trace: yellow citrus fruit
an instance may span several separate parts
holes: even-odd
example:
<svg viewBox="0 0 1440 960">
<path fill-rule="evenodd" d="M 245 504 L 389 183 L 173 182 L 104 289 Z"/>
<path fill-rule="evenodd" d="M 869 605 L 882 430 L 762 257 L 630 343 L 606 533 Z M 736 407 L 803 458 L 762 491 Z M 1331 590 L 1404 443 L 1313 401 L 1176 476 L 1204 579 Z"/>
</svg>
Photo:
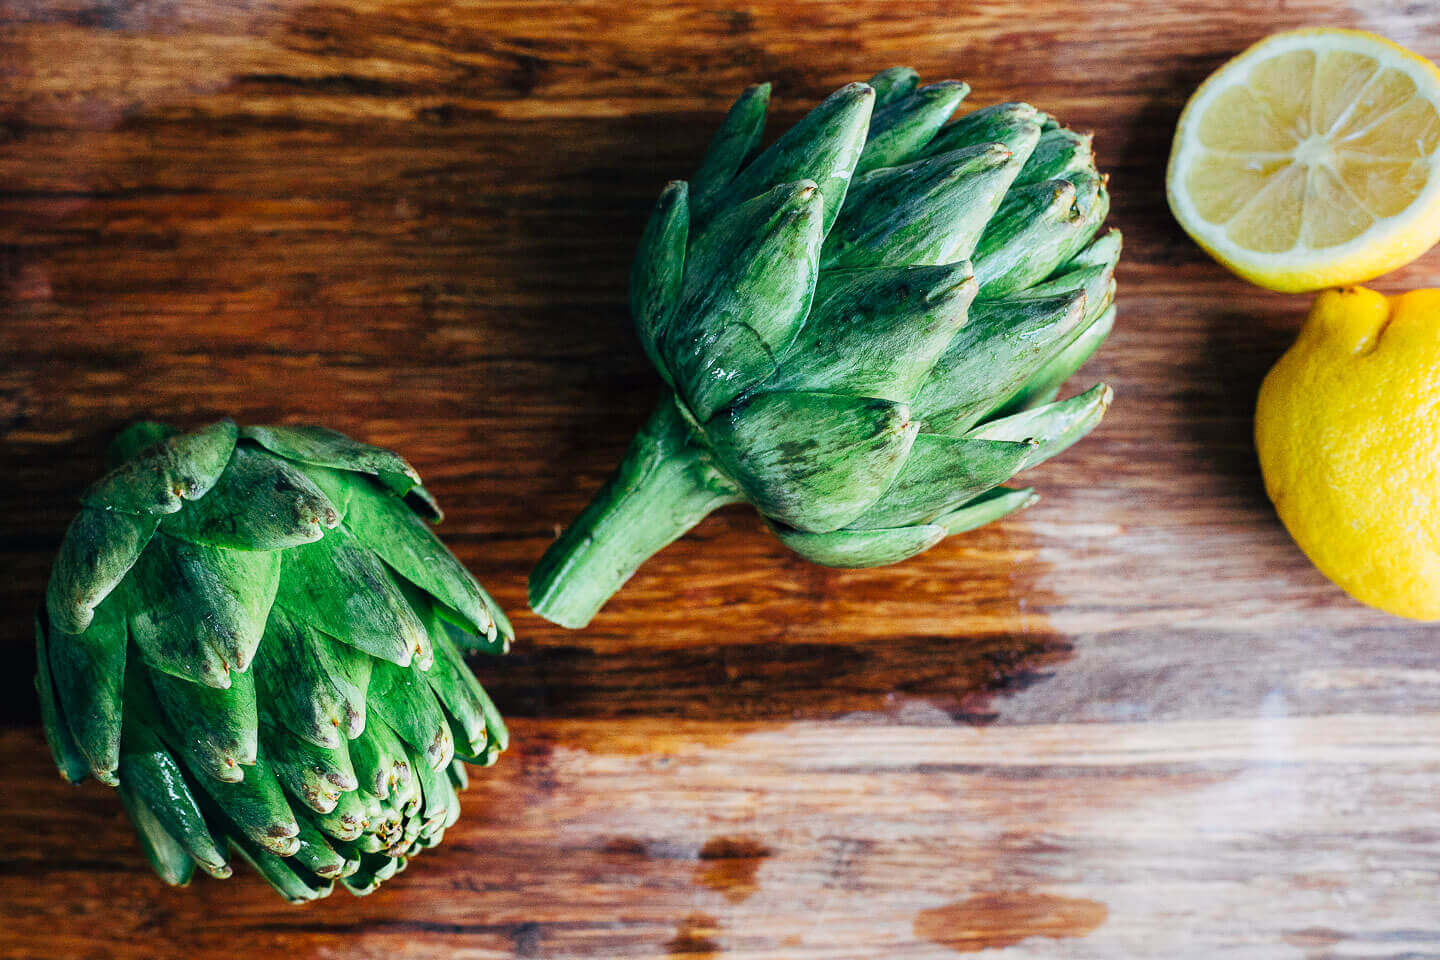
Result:
<svg viewBox="0 0 1440 960">
<path fill-rule="evenodd" d="M 1267 375 L 1260 391 L 1255 419 L 1255 438 L 1267 492 L 1295 542 L 1324 574 L 1360 601 L 1397 615 L 1426 620 L 1440 619 L 1440 290 L 1421 290 L 1389 298 L 1362 287 L 1321 293 L 1294 344 Z"/>
<path fill-rule="evenodd" d="M 1183 228 L 1202 248 L 1239 275 L 1268 289 L 1297 292 L 1362 282 L 1412 261 L 1440 240 L 1440 70 L 1427 60 L 1379 36 L 1359 31 L 1325 28 L 1279 33 L 1257 43 L 1214 72 L 1191 97 L 1178 122 L 1167 174 L 1167 192 L 1172 211 Z"/>
</svg>

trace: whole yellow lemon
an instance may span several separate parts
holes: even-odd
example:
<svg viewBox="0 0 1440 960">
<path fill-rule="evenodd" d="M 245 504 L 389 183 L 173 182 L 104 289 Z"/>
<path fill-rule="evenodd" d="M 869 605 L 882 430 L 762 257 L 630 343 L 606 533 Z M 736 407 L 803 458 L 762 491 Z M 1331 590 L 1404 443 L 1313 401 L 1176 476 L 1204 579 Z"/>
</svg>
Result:
<svg viewBox="0 0 1440 960">
<path fill-rule="evenodd" d="M 1421 290 L 1390 298 L 1363 287 L 1325 292 L 1318 297 L 1295 343 L 1267 375 L 1258 397 L 1254 436 L 1267 491 L 1292 538 L 1322 572 L 1359 601 L 1397 615 L 1424 620 L 1440 619 L 1440 395 L 1440 290 Z"/>
</svg>

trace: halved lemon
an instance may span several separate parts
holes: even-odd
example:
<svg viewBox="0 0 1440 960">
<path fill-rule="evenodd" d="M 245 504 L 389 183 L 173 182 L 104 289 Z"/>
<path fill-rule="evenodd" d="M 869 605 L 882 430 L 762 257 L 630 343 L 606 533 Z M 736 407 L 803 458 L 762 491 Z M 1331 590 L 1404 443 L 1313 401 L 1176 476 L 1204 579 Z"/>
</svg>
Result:
<svg viewBox="0 0 1440 960">
<path fill-rule="evenodd" d="M 1411 261 L 1440 241 L 1440 72 L 1431 62 L 1381 37 L 1366 32 L 1327 28 L 1278 33 L 1252 46 L 1211 75 L 1194 94 L 1180 116 L 1167 172 L 1167 196 L 1176 219 L 1197 243 L 1234 272 L 1268 289 L 1295 292 L 1360 283 Z"/>
</svg>

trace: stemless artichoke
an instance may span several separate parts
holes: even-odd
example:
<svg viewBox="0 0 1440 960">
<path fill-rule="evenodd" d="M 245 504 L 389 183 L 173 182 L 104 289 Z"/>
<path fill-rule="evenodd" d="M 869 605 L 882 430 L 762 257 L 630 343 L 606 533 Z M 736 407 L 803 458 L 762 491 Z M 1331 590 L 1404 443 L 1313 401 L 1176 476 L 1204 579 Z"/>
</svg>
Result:
<svg viewBox="0 0 1440 960">
<path fill-rule="evenodd" d="M 918 88 L 914 70 L 896 68 L 838 90 L 757 157 L 770 88 L 753 86 L 734 104 L 694 178 L 667 186 L 644 232 L 631 275 L 630 305 L 643 347 L 669 388 L 608 484 L 545 555 L 530 578 L 530 603 L 537 613 L 566 626 L 583 626 L 643 561 L 719 506 L 741 500 L 754 504 L 786 545 L 813 561 L 836 567 L 895 563 L 1033 502 L 1033 493 L 998 484 L 1066 448 L 1098 424 L 1111 396 L 1104 385 L 1056 404 L 1057 389 L 1098 347 L 1113 326 L 1113 273 L 1121 246 L 1117 231 L 1094 239 L 1110 205 L 1104 179 L 1095 168 L 1089 142 L 1025 103 L 1000 103 L 946 123 L 969 88 L 951 80 Z"/>
<path fill-rule="evenodd" d="M 502 612 L 428 528 L 441 514 L 411 466 L 399 456 L 331 431 L 304 427 L 244 427 L 225 420 L 186 435 L 154 423 L 138 423 L 120 434 L 110 448 L 111 471 L 84 493 L 82 510 L 67 531 L 37 621 L 37 682 L 46 734 L 61 773 L 72 782 L 90 775 L 117 787 L 145 851 L 163 880 L 186 884 L 197 866 L 218 878 L 230 875 L 230 850 L 250 861 L 280 893 L 295 902 L 328 895 L 337 880 L 357 894 L 370 892 L 422 848 L 435 845 L 459 814 L 456 789 L 466 782 L 462 759 L 489 766 L 508 742 L 499 713 L 463 661 L 462 650 L 504 653 L 513 634 Z"/>
</svg>

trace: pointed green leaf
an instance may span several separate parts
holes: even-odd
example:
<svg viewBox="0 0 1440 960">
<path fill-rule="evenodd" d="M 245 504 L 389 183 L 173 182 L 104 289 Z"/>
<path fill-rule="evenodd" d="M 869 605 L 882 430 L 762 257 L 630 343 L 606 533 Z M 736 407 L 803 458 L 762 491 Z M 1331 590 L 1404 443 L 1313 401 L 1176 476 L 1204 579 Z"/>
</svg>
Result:
<svg viewBox="0 0 1440 960">
<path fill-rule="evenodd" d="M 277 550 L 319 540 L 325 529 L 331 529 L 340 522 L 335 509 L 306 475 L 287 461 L 248 444 L 236 446 L 230 463 L 208 495 L 160 521 L 163 532 L 190 542 L 242 550 Z"/>
<path fill-rule="evenodd" d="M 333 488 L 343 484 L 343 489 L 335 489 L 345 501 L 344 524 L 360 543 L 374 551 L 389 568 L 405 580 L 419 587 L 460 615 L 468 628 L 475 633 L 494 636 L 497 629 L 491 612 L 497 607 L 473 576 L 443 544 L 429 526 L 401 501 L 366 477 L 326 471 L 322 481 Z"/>
<path fill-rule="evenodd" d="M 414 667 L 400 667 L 382 660 L 374 666 L 368 698 L 369 712 L 378 716 L 406 743 L 420 752 L 434 768 L 441 769 L 454 757 L 454 740 L 439 704 L 426 681 L 424 673 Z"/>
<path fill-rule="evenodd" d="M 875 110 L 879 109 L 911 94 L 918 85 L 919 75 L 914 69 L 907 67 L 892 67 L 881 71 L 865 82 L 875 90 L 876 98 Z"/>
<path fill-rule="evenodd" d="M 257 647 L 275 594 L 281 566 L 279 553 L 239 551 L 189 543 L 161 534 L 155 536 L 133 568 L 127 582 L 130 635 L 150 665 L 178 677 L 220 687 L 228 685 L 230 671 L 246 671 Z"/>
<path fill-rule="evenodd" d="M 350 867 L 345 857 L 336 850 L 314 824 L 303 818 L 299 818 L 300 833 L 297 838 L 299 842 L 298 848 L 293 856 L 295 862 L 318 877 L 332 880 L 344 876 Z"/>
<path fill-rule="evenodd" d="M 1057 273 L 1089 266 L 1106 265 L 1112 268 L 1117 264 L 1122 248 L 1122 232 L 1113 228 L 1096 238 L 1078 253 L 1065 265 Z"/>
<path fill-rule="evenodd" d="M 981 495 L 969 503 L 935 520 L 935 524 L 945 528 L 946 537 L 979 528 L 1012 513 L 1030 506 L 1040 498 L 1029 488 L 1018 490 L 1000 487 Z"/>
<path fill-rule="evenodd" d="M 181 509 L 183 501 L 200 499 L 211 489 L 229 460 L 237 438 L 237 426 L 228 419 L 189 434 L 177 434 L 145 448 L 97 481 L 81 498 L 86 506 L 137 514 L 169 514 Z"/>
<path fill-rule="evenodd" d="M 921 433 L 904 467 L 881 499 L 869 510 L 850 525 L 850 529 L 886 529 L 930 522 L 1010 478 L 1013 474 L 1027 466 L 1038 444 L 1026 437 L 955 438 Z"/>
<path fill-rule="evenodd" d="M 1025 164 L 1043 132 L 1041 116 L 1034 107 L 1023 103 L 1003 103 L 974 111 L 946 126 L 925 146 L 924 155 L 932 156 L 985 144 L 1002 144 L 1012 151 L 1021 167 Z"/>
<path fill-rule="evenodd" d="M 855 178 L 850 199 L 826 241 L 821 258 L 822 269 L 950 263 L 968 258 L 1021 166 L 1010 150 L 998 145 L 983 145 L 898 166 L 882 168 Z"/>
<path fill-rule="evenodd" d="M 764 390 L 804 390 L 872 397 L 899 402 L 908 400 L 930 372 L 932 366 L 966 320 L 976 287 L 967 261 L 942 265 L 825 272 L 821 276 L 810 315 L 781 367 L 766 384 Z"/>
<path fill-rule="evenodd" d="M 1012 190 L 995 215 L 974 253 L 974 263 L 981 299 L 995 299 L 1016 293 L 1047 277 L 1089 243 L 1108 212 L 1108 194 L 1096 177 L 1074 176 L 1069 180 L 1047 181 Z"/>
<path fill-rule="evenodd" d="M 350 645 L 331 638 L 277 603 L 272 609 L 254 664 L 257 690 L 266 707 L 281 724 L 318 747 L 339 748 L 343 740 L 357 736 L 366 723 L 366 695 L 373 661 L 367 654 Z"/>
<path fill-rule="evenodd" d="M 966 437 L 977 440 L 1012 441 L 1028 438 L 1035 443 L 1022 469 L 1033 467 L 1062 452 L 1089 433 L 1102 419 L 1113 397 L 1110 387 L 1100 384 L 1081 394 L 1061 402 L 1049 404 L 986 423 L 970 431 Z"/>
<path fill-rule="evenodd" d="M 333 881 L 323 881 L 312 875 L 289 856 L 277 856 L 236 831 L 227 837 L 234 851 L 247 862 L 283 897 L 291 903 L 297 904 L 322 899 L 333 891 Z"/>
<path fill-rule="evenodd" d="M 413 777 L 404 745 L 392 729 L 380 718 L 372 716 L 361 733 L 349 743 L 349 752 L 358 781 L 365 790 L 380 798 L 388 798 L 393 790 L 397 790 L 408 796 Z"/>
<path fill-rule="evenodd" d="M 458 818 L 459 802 L 446 772 L 448 762 L 437 770 L 425 763 L 425 758 L 417 751 L 411 750 L 411 762 L 420 786 L 423 805 L 421 815 L 425 821 L 442 823 L 446 827 L 453 825 L 454 819 Z"/>
<path fill-rule="evenodd" d="M 1071 341 L 1083 318 L 1084 296 L 1078 292 L 1066 296 L 1049 298 L 976 301 L 970 307 L 970 319 L 951 342 L 912 401 L 915 416 L 924 422 L 926 432 L 958 437 L 1011 396 L 1024 384 L 1030 375 Z"/>
<path fill-rule="evenodd" d="M 714 137 L 699 168 L 691 180 L 693 191 L 698 198 L 709 198 L 730 183 L 744 164 L 748 162 L 758 149 L 763 131 L 771 92 L 770 83 L 761 83 L 747 88 L 731 107 Z"/>
<path fill-rule="evenodd" d="M 1116 309 L 1112 304 L 1056 356 L 1038 369 L 1016 394 L 1011 397 L 1001 409 L 1001 413 L 1011 413 L 1032 408 L 1052 400 L 1062 384 L 1082 366 L 1102 344 L 1112 329 L 1116 318 Z"/>
<path fill-rule="evenodd" d="M 266 753 L 283 787 L 295 798 L 318 813 L 327 813 L 333 810 L 341 794 L 359 788 L 345 741 L 333 748 L 320 747 L 299 736 L 280 723 L 263 708 L 260 712 L 260 736 Z"/>
<path fill-rule="evenodd" d="M 124 578 L 141 554 L 156 530 L 157 518 L 147 515 L 141 516 L 84 507 L 69 526 L 52 569 L 45 597 L 52 630 L 76 634 L 86 631 L 94 610 Z"/>
<path fill-rule="evenodd" d="M 81 634 L 72 634 L 52 630 L 49 636 L 50 667 L 55 691 L 63 707 L 69 731 L 77 745 L 89 762 L 92 774 L 103 783 L 114 785 L 120 757 L 127 641 L 125 599 L 121 591 L 116 591 L 96 609 L 89 627 Z"/>
<path fill-rule="evenodd" d="M 119 778 L 123 787 L 145 802 L 150 813 L 170 837 L 174 838 L 208 874 L 221 878 L 229 876 L 232 871 L 218 842 L 209 829 L 199 805 L 176 760 L 149 725 L 137 718 L 133 709 L 126 717 L 123 743 L 119 763 Z"/>
<path fill-rule="evenodd" d="M 1068 129 L 1058 127 L 1044 132 L 1016 181 L 1016 185 L 1025 185 L 1051 180 L 1068 178 L 1071 174 L 1084 173 L 1095 175 L 1092 135 L 1082 135 Z"/>
<path fill-rule="evenodd" d="M 662 350 L 679 391 L 695 415 L 702 421 L 774 371 L 776 357 L 788 347 L 808 312 L 815 281 L 822 234 L 819 220 L 821 199 L 812 182 L 788 183 L 722 214 L 690 244 L 679 308 L 663 337 Z"/>
<path fill-rule="evenodd" d="M 78 783 L 85 779 L 89 770 L 89 765 L 70 733 L 67 721 L 55 695 L 44 628 L 37 616 L 35 620 L 37 668 L 35 686 L 39 700 L 43 731 L 57 769 L 67 782 Z"/>
<path fill-rule="evenodd" d="M 195 779 L 234 827 L 246 838 L 266 851 L 282 857 L 292 856 L 298 848 L 299 826 L 285 798 L 279 781 L 263 749 L 257 754 L 255 764 L 242 781 L 226 783 L 204 775 Z"/>
<path fill-rule="evenodd" d="M 172 741 L 195 772 L 224 782 L 237 782 L 248 776 L 242 767 L 254 765 L 257 753 L 258 723 L 253 671 L 233 671 L 229 688 L 220 689 L 178 678 L 157 670 L 151 670 L 149 679 Z"/>
<path fill-rule="evenodd" d="M 664 361 L 659 344 L 679 298 L 684 271 L 689 224 L 687 184 L 683 181 L 672 181 L 663 191 L 645 228 L 631 269 L 629 294 L 632 316 L 637 332 L 647 356 L 667 383 L 674 383 Z"/>
<path fill-rule="evenodd" d="M 942 81 L 921 88 L 902 99 L 875 110 L 870 121 L 868 137 L 855 171 L 855 176 L 876 169 L 917 160 L 922 149 L 936 134 L 969 92 L 968 84 L 956 81 Z"/>
<path fill-rule="evenodd" d="M 709 425 L 711 441 L 723 469 L 738 482 L 764 515 L 805 532 L 826 532 L 846 525 L 872 504 L 889 485 L 901 467 L 918 431 L 906 405 L 876 399 L 801 392 L 766 393 L 743 401 Z"/>
<path fill-rule="evenodd" d="M 407 461 L 392 451 L 356 441 L 336 431 L 314 426 L 246 426 L 240 436 L 254 441 L 273 453 L 294 461 L 337 469 L 372 474 L 397 493 L 404 495 L 421 482 L 419 475 Z"/>
<path fill-rule="evenodd" d="M 810 561 L 831 567 L 848 568 L 868 568 L 896 563 L 929 549 L 945 537 L 945 529 L 939 526 L 923 524 L 889 529 L 861 530 L 844 529 L 822 534 L 803 533 L 786 528 L 777 528 L 776 533 L 785 545 Z"/>
<path fill-rule="evenodd" d="M 119 792 L 122 803 L 130 819 L 141 847 L 156 873 L 168 884 L 175 886 L 186 886 L 193 875 L 196 864 L 182 844 L 167 832 L 148 803 L 129 788 L 128 784 L 121 783 Z"/>
<path fill-rule="evenodd" d="M 450 723 L 455 742 L 456 754 L 473 758 L 481 754 L 487 741 L 485 695 L 478 681 L 465 663 L 462 654 L 450 639 L 444 625 L 422 597 L 417 595 L 410 599 L 430 631 L 436 660 L 424 676 Z"/>
<path fill-rule="evenodd" d="M 451 764 L 447 771 L 449 775 L 452 785 L 458 793 L 468 788 L 469 782 L 469 776 L 463 761 L 457 757 Z"/>
<path fill-rule="evenodd" d="M 327 813 L 309 813 L 306 818 L 312 822 L 326 835 L 345 842 L 355 841 L 362 836 L 369 823 L 364 796 L 361 791 L 341 793 L 334 808 Z"/>
<path fill-rule="evenodd" d="M 729 185 L 704 199 L 692 197 L 692 216 L 697 224 L 703 224 L 716 214 L 762 195 L 780 185 L 812 180 L 818 186 L 822 199 L 821 236 L 828 231 L 843 203 L 853 170 L 863 148 L 874 101 L 874 91 L 865 84 L 853 83 L 839 89 L 818 105 L 740 172 Z"/>
<path fill-rule="evenodd" d="M 408 666 L 414 656 L 422 665 L 430 660 L 429 637 L 376 554 L 360 543 L 343 523 L 319 541 L 283 551 L 283 574 L 277 600 L 290 616 L 319 631 L 381 659 Z"/>
</svg>

